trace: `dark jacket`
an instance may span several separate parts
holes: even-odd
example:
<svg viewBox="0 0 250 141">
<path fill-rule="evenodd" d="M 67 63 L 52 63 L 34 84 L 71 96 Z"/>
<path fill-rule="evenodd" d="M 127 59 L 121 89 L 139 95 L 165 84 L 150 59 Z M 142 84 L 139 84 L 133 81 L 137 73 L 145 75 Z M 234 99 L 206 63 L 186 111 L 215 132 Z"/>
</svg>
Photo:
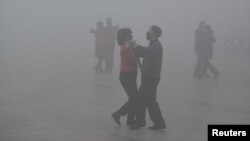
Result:
<svg viewBox="0 0 250 141">
<path fill-rule="evenodd" d="M 212 30 L 208 30 L 205 32 L 200 29 L 197 29 L 195 33 L 195 51 L 200 59 L 204 59 L 209 60 L 213 58 L 213 45 L 216 40 L 215 38 Z"/>
<path fill-rule="evenodd" d="M 160 78 L 161 71 L 162 65 L 162 57 L 163 55 L 162 50 L 162 46 L 159 40 L 153 40 L 155 41 L 151 41 L 149 46 L 147 47 L 138 46 L 136 49 L 138 56 L 143 58 L 143 61 L 141 66 L 141 70 L 142 76 L 152 77 L 156 78 Z"/>
</svg>

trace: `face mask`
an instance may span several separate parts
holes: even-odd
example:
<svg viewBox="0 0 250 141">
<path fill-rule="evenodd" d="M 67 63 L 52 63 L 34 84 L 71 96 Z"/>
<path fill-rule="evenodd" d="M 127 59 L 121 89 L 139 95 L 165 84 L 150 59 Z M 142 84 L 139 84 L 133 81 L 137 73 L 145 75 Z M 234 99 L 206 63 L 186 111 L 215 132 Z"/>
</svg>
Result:
<svg viewBox="0 0 250 141">
<path fill-rule="evenodd" d="M 151 35 L 148 31 L 146 34 L 146 38 L 147 40 L 151 40 Z"/>
</svg>

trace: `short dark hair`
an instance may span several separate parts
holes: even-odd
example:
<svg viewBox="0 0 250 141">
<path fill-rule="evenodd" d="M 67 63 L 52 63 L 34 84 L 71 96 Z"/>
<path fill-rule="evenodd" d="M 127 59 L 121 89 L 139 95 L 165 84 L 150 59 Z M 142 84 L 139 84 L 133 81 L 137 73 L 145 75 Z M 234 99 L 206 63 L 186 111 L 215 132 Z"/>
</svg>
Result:
<svg viewBox="0 0 250 141">
<path fill-rule="evenodd" d="M 127 40 L 132 39 L 132 33 L 131 29 L 127 28 L 123 28 L 119 30 L 118 29 L 117 36 L 117 43 L 120 45 L 124 44 Z"/>
<path fill-rule="evenodd" d="M 162 31 L 160 27 L 155 25 L 151 26 L 151 31 L 155 34 L 157 38 L 161 37 L 162 33 Z"/>
</svg>

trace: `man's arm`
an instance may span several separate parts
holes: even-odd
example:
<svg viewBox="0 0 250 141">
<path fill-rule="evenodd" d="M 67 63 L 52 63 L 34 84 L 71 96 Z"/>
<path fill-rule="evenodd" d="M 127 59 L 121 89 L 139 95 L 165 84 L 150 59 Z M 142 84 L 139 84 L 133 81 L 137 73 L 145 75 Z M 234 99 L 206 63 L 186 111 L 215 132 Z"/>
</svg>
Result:
<svg viewBox="0 0 250 141">
<path fill-rule="evenodd" d="M 158 49 L 157 51 L 158 47 L 145 47 L 138 45 L 136 48 L 136 50 L 138 57 L 153 56 L 157 55 Z"/>
</svg>

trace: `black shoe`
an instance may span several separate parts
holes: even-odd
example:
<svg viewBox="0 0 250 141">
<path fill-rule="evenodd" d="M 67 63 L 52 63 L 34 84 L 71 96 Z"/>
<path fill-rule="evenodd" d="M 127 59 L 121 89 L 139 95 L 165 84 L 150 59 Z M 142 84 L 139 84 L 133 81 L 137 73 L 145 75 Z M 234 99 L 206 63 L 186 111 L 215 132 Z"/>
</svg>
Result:
<svg viewBox="0 0 250 141">
<path fill-rule="evenodd" d="M 111 113 L 113 114 L 111 115 L 115 121 L 118 125 L 121 125 L 120 120 L 121 115 L 116 112 L 113 112 L 115 113 Z"/>
<path fill-rule="evenodd" d="M 153 130 L 158 130 L 165 129 L 167 127 L 165 125 L 157 126 L 158 125 L 155 125 L 148 127 L 148 129 Z"/>
<path fill-rule="evenodd" d="M 135 130 L 145 126 L 145 124 L 141 124 L 135 123 L 131 125 L 130 128 L 130 129 Z"/>
</svg>

